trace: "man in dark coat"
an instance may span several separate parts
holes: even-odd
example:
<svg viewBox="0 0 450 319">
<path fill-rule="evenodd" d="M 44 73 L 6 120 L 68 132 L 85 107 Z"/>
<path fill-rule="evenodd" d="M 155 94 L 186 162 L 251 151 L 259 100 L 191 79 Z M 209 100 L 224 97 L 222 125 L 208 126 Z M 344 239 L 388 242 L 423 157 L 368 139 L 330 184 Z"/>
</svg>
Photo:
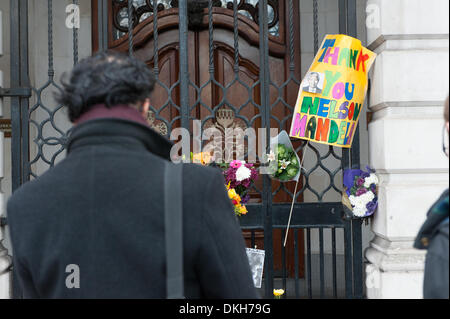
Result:
<svg viewBox="0 0 450 319">
<path fill-rule="evenodd" d="M 67 146 L 68 155 L 64 160 L 35 180 L 28 183 L 14 193 L 8 203 L 8 219 L 13 247 L 14 271 L 25 298 L 166 298 L 164 219 L 164 169 L 169 160 L 172 144 L 147 126 L 144 117 L 150 105 L 149 97 L 155 83 L 151 72 L 143 62 L 115 53 L 102 53 L 78 63 L 57 99 L 68 108 L 70 118 L 75 124 Z M 184 164 L 182 181 L 184 272 L 185 292 L 186 298 L 258 298 L 252 279 L 242 234 L 226 191 L 224 179 L 219 170 L 192 164 Z"/>
<path fill-rule="evenodd" d="M 449 191 L 448 188 L 432 206 L 427 214 L 427 218 L 420 230 L 413 247 L 420 249 L 427 249 L 424 274 L 423 294 L 425 299 L 449 299 Z M 443 150 L 448 157 L 449 145 L 449 101 L 447 97 L 445 105 L 444 117 L 446 122 L 443 132 Z"/>
</svg>

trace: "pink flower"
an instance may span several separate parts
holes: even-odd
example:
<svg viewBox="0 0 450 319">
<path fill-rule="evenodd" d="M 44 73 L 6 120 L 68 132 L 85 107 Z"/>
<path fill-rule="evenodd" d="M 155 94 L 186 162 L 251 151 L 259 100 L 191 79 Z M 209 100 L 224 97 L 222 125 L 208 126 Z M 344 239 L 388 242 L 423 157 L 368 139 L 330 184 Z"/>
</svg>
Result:
<svg viewBox="0 0 450 319">
<path fill-rule="evenodd" d="M 233 160 L 230 164 L 230 167 L 237 169 L 241 167 L 242 164 L 241 161 L 234 160 L 234 162 Z"/>
</svg>

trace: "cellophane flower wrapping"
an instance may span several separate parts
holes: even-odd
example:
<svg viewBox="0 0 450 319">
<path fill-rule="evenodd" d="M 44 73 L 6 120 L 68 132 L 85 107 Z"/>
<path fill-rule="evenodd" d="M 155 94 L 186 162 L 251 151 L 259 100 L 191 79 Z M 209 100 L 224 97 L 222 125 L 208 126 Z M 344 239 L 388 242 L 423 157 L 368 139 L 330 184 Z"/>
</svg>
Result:
<svg viewBox="0 0 450 319">
<path fill-rule="evenodd" d="M 366 171 L 359 169 L 352 169 L 344 170 L 343 183 L 345 190 L 342 197 L 342 203 L 352 211 L 353 217 L 362 218 L 372 216 L 375 212 L 378 206 L 378 190 L 379 180 L 375 171 L 368 166 Z"/>
<path fill-rule="evenodd" d="M 300 160 L 296 152 L 286 131 L 282 131 L 279 135 L 271 139 L 270 150 L 269 154 L 267 154 L 267 159 L 269 163 L 269 176 L 273 179 L 283 182 L 294 181 L 298 181 L 301 173 L 301 165 Z"/>
</svg>

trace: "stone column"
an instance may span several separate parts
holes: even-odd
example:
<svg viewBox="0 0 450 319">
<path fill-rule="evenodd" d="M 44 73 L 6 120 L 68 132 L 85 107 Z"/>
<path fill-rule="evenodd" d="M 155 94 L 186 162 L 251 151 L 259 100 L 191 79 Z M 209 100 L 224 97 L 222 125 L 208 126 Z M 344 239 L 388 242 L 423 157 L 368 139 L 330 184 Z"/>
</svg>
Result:
<svg viewBox="0 0 450 319">
<path fill-rule="evenodd" d="M 11 264 L 11 261 L 7 251 L 2 243 L 4 238 L 4 230 L 0 224 L 0 299 L 5 299 L 10 297 L 11 278 L 9 269 Z M 5 205 L 4 200 L 4 196 L 1 183 L 4 176 L 3 172 L 4 172 L 3 160 L 4 158 L 4 133 L 0 131 L 0 217 L 5 216 L 4 211 Z M 3 13 L 0 9 L 0 58 L 3 54 Z M 0 117 L 4 116 L 3 115 L 3 102 L 0 97 Z M 0 87 L 3 87 L 3 73 L 0 69 Z"/>
<path fill-rule="evenodd" d="M 448 14 L 449 4 L 448 0 L 368 0 L 367 5 L 367 19 L 366 24 L 369 48 L 379 54 L 371 75 L 370 109 L 373 113 L 372 121 L 369 125 L 369 141 L 370 163 L 379 173 L 381 182 L 379 192 L 379 208 L 374 218 L 372 229 L 376 236 L 364 254 L 369 262 L 366 268 L 367 298 L 422 298 L 424 260 L 425 252 L 413 248 L 413 241 L 426 216 L 427 210 L 449 184 L 448 160 L 442 152 L 441 139 L 443 123 L 443 104 L 448 93 L 449 61 L 448 46 L 449 26 Z"/>
</svg>

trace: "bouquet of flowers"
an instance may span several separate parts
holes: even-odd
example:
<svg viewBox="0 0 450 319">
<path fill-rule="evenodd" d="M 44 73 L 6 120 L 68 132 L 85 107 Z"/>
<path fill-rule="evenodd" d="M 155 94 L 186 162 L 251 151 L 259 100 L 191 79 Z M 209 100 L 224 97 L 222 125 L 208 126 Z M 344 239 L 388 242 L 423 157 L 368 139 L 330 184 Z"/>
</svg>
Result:
<svg viewBox="0 0 450 319">
<path fill-rule="evenodd" d="M 298 157 L 294 150 L 289 148 L 283 144 L 276 144 L 275 151 L 271 150 L 267 157 L 269 162 L 269 168 L 272 173 L 270 176 L 283 182 L 295 180 L 299 173 L 300 169 L 300 165 Z"/>
<path fill-rule="evenodd" d="M 345 191 L 342 197 L 342 203 L 352 211 L 354 217 L 360 217 L 358 218 L 367 217 L 373 215 L 378 206 L 378 196 L 377 198 L 379 180 L 375 173 L 375 171 L 367 167 L 368 172 L 358 169 L 352 169 L 344 170 L 343 182 L 345 189 Z"/>
<path fill-rule="evenodd" d="M 288 135 L 286 131 L 282 131 L 278 136 L 271 138 L 270 151 L 266 158 L 269 163 L 269 176 L 282 182 L 292 181 L 293 180 L 298 181 L 300 176 L 300 159 L 295 151 Z"/>
<path fill-rule="evenodd" d="M 258 172 L 254 165 L 241 161 L 236 160 L 228 164 L 225 163 L 216 165 L 222 169 L 227 185 L 226 186 L 230 200 L 231 200 L 234 207 L 234 214 L 239 217 L 248 213 L 246 205 L 251 197 L 248 193 L 250 188 L 258 177 Z M 194 163 L 200 164 L 204 166 L 209 166 L 214 165 L 214 158 L 208 153 L 204 153 L 191 154 L 191 161 Z"/>
<path fill-rule="evenodd" d="M 254 165 L 244 161 L 234 160 L 229 165 L 225 164 L 221 165 L 226 182 L 241 198 L 242 203 L 245 204 L 249 202 L 250 196 L 248 193 L 250 188 L 258 177 L 258 172 Z"/>
<path fill-rule="evenodd" d="M 234 212 L 237 217 L 239 217 L 243 215 L 246 215 L 248 212 L 245 205 L 244 205 L 240 196 L 236 191 L 236 190 L 230 187 L 230 183 L 227 185 L 228 195 L 234 207 Z"/>
</svg>

